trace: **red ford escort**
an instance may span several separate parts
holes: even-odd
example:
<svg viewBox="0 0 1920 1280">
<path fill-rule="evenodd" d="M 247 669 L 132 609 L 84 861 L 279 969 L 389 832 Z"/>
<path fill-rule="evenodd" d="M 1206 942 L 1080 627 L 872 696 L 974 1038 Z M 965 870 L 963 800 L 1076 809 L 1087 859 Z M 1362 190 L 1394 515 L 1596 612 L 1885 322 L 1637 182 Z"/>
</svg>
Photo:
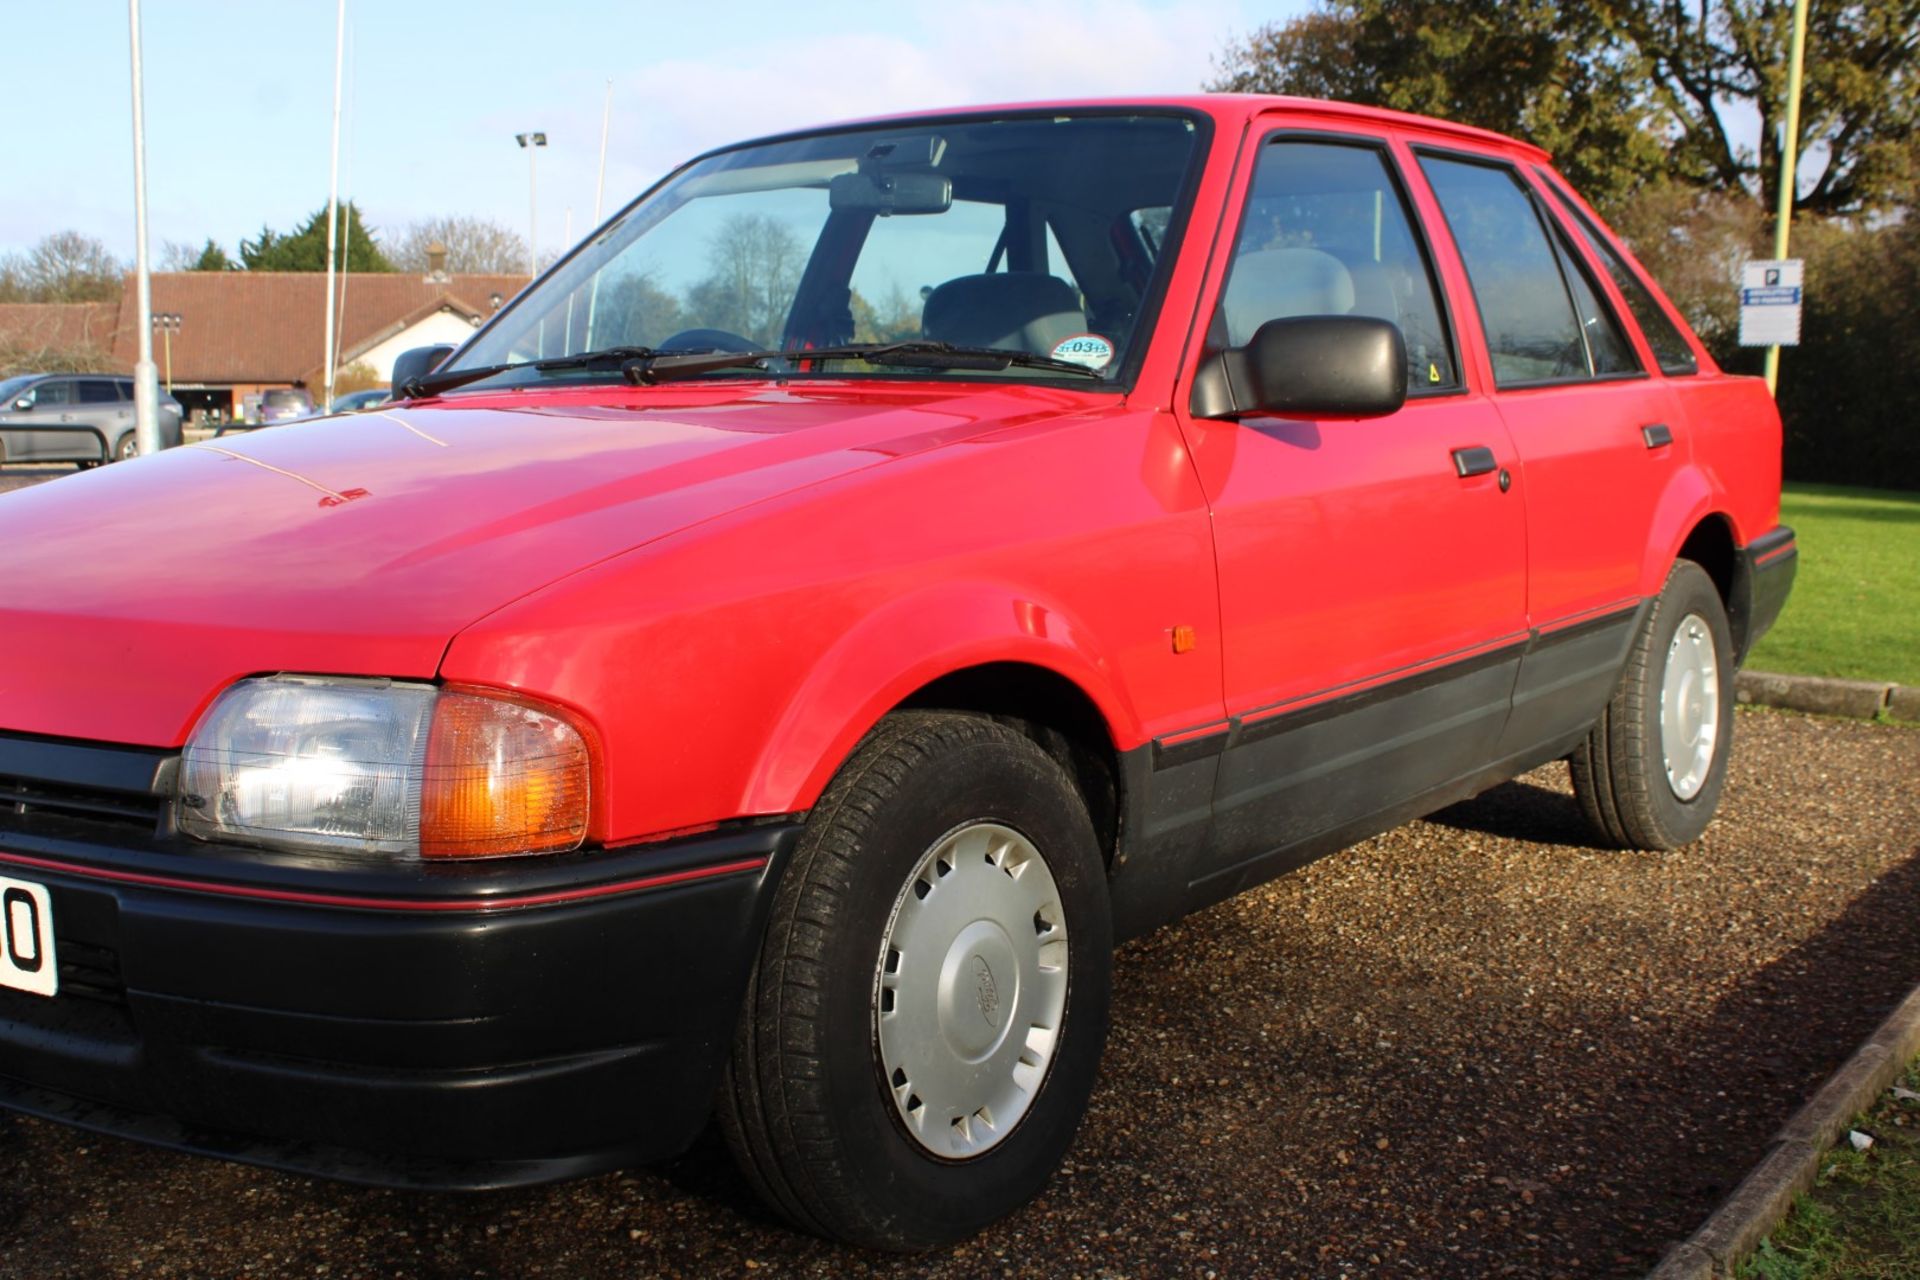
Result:
<svg viewBox="0 0 1920 1280">
<path fill-rule="evenodd" d="M 1788 595 L 1796 545 L 1779 520 L 1780 422 L 1760 382 L 1723 375 L 1635 260 L 1532 146 L 1438 121 L 1306 100 L 1222 96 L 968 110 L 796 132 L 706 154 L 619 212 L 459 349 L 408 353 L 389 409 L 182 449 L 0 498 L 0 1104 L 187 1150 L 378 1184 L 482 1189 L 573 1176 L 680 1151 L 715 1111 L 750 1180 L 794 1224 L 866 1246 L 919 1248 L 969 1233 L 1035 1195 L 1071 1143 L 1103 1051 L 1112 946 L 1384 829 L 1563 756 L 1596 833 L 1623 848 L 1668 849 L 1697 838 L 1716 809 L 1732 744 L 1732 674 Z"/>
</svg>

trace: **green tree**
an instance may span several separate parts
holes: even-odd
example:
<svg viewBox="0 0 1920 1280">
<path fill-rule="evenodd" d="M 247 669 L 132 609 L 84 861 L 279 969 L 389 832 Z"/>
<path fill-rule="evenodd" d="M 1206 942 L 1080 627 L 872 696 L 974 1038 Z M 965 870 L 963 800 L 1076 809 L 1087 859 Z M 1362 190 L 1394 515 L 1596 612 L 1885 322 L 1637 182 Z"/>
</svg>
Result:
<svg viewBox="0 0 1920 1280">
<path fill-rule="evenodd" d="M 296 230 L 283 236 L 264 225 L 257 239 L 240 241 L 240 256 L 247 269 L 263 271 L 325 271 L 327 213 L 324 205 Z M 335 268 L 360 272 L 390 272 L 394 269 L 365 225 L 355 204 L 348 202 L 340 206 L 336 242 Z"/>
<path fill-rule="evenodd" d="M 1601 0 L 1592 11 L 1624 66 L 1645 80 L 1649 94 L 1676 131 L 1674 153 L 1684 171 L 1722 190 L 1748 192 L 1770 213 L 1776 206 L 1784 137 L 1792 5 L 1764 0 Z M 1913 204 L 1920 167 L 1920 0 L 1824 1 L 1810 6 L 1800 132 L 1801 169 L 1795 208 L 1819 214 L 1845 214 Z M 1742 140 L 1758 116 L 1758 150 Z"/>
<path fill-rule="evenodd" d="M 227 271 L 240 269 L 240 264 L 231 259 L 217 242 L 210 237 L 198 255 L 186 269 L 193 271 Z"/>
<path fill-rule="evenodd" d="M 1320 7 L 1287 23 L 1266 26 L 1224 51 L 1212 89 L 1329 97 L 1431 114 L 1527 138 L 1555 153 L 1559 166 L 1589 197 L 1612 208 L 1648 181 L 1669 179 L 1749 198 L 1771 211 L 1776 196 L 1783 140 L 1791 5 L 1764 0 L 1601 0 L 1587 5 L 1564 0 L 1321 0 Z M 1856 0 L 1812 5 L 1802 121 L 1799 209 L 1829 216 L 1912 204 L 1920 179 L 1920 0 Z"/>
<path fill-rule="evenodd" d="M 1208 89 L 1332 98 L 1431 115 L 1527 138 L 1553 152 L 1563 172 L 1589 197 L 1605 201 L 1667 171 L 1670 161 L 1660 140 L 1662 120 L 1657 106 L 1637 89 L 1633 69 L 1589 7 L 1537 0 L 1323 0 L 1321 7 L 1286 23 L 1266 25 L 1224 51 Z"/>
</svg>

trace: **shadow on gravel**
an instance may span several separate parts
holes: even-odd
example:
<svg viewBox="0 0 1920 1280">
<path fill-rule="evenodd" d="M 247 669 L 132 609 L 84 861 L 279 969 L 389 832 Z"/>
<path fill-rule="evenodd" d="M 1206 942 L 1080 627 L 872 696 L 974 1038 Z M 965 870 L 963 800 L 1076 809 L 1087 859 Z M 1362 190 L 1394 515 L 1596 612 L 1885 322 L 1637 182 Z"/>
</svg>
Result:
<svg viewBox="0 0 1920 1280">
<path fill-rule="evenodd" d="M 1688 1212 L 1670 1216 L 1666 1246 L 1688 1236 L 1763 1156 L 1772 1137 L 1920 981 L 1920 853 L 1920 845 L 1861 892 L 1841 914 L 1805 942 L 1747 977 L 1716 1002 L 1708 1019 L 1670 1049 L 1686 1059 L 1685 1086 L 1677 1092 L 1625 1074 L 1619 1081 L 1621 1096 L 1635 1101 L 1643 1123 L 1635 1140 L 1644 1144 L 1643 1189 Z"/>
<path fill-rule="evenodd" d="M 1521 779 L 1496 786 L 1476 797 L 1427 816 L 1427 822 L 1457 830 L 1573 848 L 1612 851 L 1610 846 L 1596 840 L 1577 803 L 1571 796 Z"/>
</svg>

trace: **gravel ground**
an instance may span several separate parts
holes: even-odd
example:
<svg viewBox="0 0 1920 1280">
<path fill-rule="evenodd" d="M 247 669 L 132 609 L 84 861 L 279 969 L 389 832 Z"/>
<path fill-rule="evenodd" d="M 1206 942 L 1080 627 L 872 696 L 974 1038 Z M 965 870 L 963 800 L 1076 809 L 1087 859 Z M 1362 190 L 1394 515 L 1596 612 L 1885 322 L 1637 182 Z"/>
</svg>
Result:
<svg viewBox="0 0 1920 1280">
<path fill-rule="evenodd" d="M 0 1114 L 0 1276 L 591 1277 L 677 1275 L 935 1276 L 1639 1275 L 1696 1226 L 1757 1158 L 1770 1135 L 1920 977 L 1920 731 L 1743 710 L 1724 814 L 1697 845 L 1667 856 L 1590 849 L 1558 764 L 1129 945 L 1118 956 L 1114 1031 L 1093 1109 L 1063 1173 L 1034 1205 L 965 1246 L 913 1261 L 853 1254 L 783 1230 L 760 1210 L 712 1136 L 672 1166 L 485 1198 L 374 1192 L 180 1156 Z"/>
<path fill-rule="evenodd" d="M 77 474 L 79 468 L 66 464 L 20 464 L 0 468 L 0 493 L 22 488 L 66 475 Z"/>
</svg>

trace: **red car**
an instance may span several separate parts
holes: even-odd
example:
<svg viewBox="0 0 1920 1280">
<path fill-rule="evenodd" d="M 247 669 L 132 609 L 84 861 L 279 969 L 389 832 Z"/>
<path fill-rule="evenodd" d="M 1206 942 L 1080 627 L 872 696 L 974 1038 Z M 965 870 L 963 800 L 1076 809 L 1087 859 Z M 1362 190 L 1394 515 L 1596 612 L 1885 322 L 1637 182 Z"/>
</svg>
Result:
<svg viewBox="0 0 1920 1280">
<path fill-rule="evenodd" d="M 150 457 L 0 499 L 0 919 L 0 1102 L 31 1114 L 241 1160 L 388 1185 L 483 1188 L 566 1177 L 680 1151 L 716 1111 L 751 1181 L 793 1223 L 867 1246 L 920 1248 L 970 1232 L 1035 1195 L 1073 1138 L 1101 1058 L 1114 944 L 1559 757 L 1601 838 L 1664 850 L 1698 837 L 1718 803 L 1733 732 L 1732 674 L 1787 597 L 1795 540 L 1778 522 L 1780 423 L 1761 383 L 1724 375 L 1628 252 L 1532 146 L 1444 122 L 1320 102 L 1217 96 L 982 109 L 809 130 L 709 153 L 617 214 L 457 351 L 412 353 L 388 409 Z"/>
</svg>

